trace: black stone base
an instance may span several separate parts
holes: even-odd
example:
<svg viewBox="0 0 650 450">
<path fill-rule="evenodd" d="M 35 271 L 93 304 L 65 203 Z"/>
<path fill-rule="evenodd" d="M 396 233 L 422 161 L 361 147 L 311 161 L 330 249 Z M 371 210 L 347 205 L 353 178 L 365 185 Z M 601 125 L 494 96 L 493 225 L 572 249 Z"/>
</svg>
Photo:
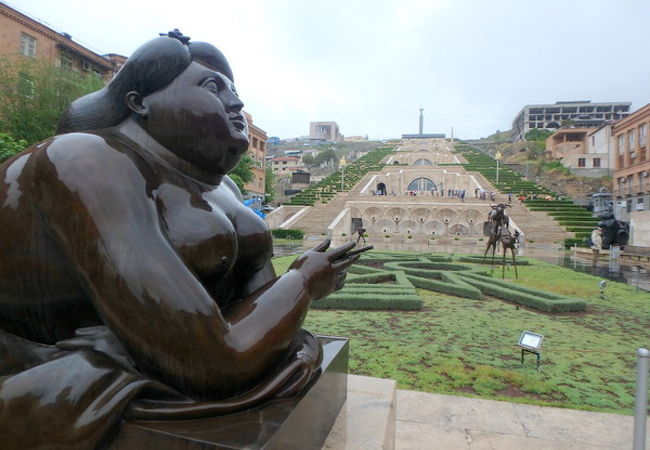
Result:
<svg viewBox="0 0 650 450">
<path fill-rule="evenodd" d="M 204 419 L 181 421 L 124 421 L 118 435 L 109 447 L 110 450 L 136 449 L 173 450 L 242 449 L 320 449 L 336 419 L 347 394 L 348 355 L 349 351 L 348 339 L 326 336 L 319 336 L 324 351 L 321 376 L 304 394 L 296 398 L 272 402 L 254 409 L 235 414 Z"/>
</svg>

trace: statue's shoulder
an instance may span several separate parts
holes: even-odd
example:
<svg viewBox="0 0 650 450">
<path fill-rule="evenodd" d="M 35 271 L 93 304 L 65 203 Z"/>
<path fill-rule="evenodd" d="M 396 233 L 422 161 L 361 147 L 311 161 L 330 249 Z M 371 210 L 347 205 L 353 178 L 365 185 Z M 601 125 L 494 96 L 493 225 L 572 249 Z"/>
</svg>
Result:
<svg viewBox="0 0 650 450">
<path fill-rule="evenodd" d="M 108 133 L 74 132 L 55 136 L 35 146 L 37 151 L 51 163 L 58 168 L 65 167 L 75 167 L 81 170 L 93 169 L 95 168 L 110 171 L 113 167 L 118 168 L 122 164 L 116 164 L 120 159 L 127 160 L 129 155 L 133 151 L 114 136 Z"/>
<path fill-rule="evenodd" d="M 222 181 L 222 185 L 233 193 L 238 200 L 241 201 L 244 199 L 240 190 L 236 184 L 230 177 L 226 175 L 226 176 L 223 177 Z"/>
</svg>

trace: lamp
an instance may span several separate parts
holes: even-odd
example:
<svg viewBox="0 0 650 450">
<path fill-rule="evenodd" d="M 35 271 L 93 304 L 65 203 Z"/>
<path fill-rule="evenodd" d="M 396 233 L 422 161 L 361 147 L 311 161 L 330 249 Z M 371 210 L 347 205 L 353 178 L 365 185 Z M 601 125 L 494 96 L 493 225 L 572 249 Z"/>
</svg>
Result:
<svg viewBox="0 0 650 450">
<path fill-rule="evenodd" d="M 601 299 L 605 299 L 606 298 L 604 294 L 605 287 L 607 286 L 607 282 L 606 280 L 602 280 L 598 283 L 600 290 L 600 297 Z"/>
</svg>

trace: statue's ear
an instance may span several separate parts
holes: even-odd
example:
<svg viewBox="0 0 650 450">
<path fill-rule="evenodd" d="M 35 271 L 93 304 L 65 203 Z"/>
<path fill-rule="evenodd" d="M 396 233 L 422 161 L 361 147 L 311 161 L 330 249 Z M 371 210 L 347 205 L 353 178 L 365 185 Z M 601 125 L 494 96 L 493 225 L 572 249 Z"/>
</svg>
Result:
<svg viewBox="0 0 650 450">
<path fill-rule="evenodd" d="M 128 107 L 134 112 L 142 118 L 146 118 L 148 114 L 148 109 L 143 103 L 143 96 L 136 91 L 129 91 L 125 96 L 125 102 Z"/>
</svg>

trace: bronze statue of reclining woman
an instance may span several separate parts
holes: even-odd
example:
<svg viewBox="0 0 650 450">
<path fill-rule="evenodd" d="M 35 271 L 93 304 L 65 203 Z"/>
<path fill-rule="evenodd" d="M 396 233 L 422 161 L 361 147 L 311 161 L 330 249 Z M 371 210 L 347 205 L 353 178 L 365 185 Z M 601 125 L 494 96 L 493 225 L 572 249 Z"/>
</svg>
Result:
<svg viewBox="0 0 650 450">
<path fill-rule="evenodd" d="M 139 418 L 191 418 L 230 412 L 301 392 L 319 367 L 322 352 L 316 338 L 300 328 L 311 302 L 343 286 L 346 269 L 360 256 L 348 253 L 353 243 L 327 252 L 327 241 L 300 256 L 285 274 L 277 277 L 271 265 L 272 239 L 265 222 L 241 203 L 241 194 L 228 175 L 248 147 L 248 129 L 230 67 L 221 52 L 208 43 L 193 42 L 176 32 L 141 45 L 107 87 L 73 102 L 60 119 L 58 135 L 33 146 L 0 166 L 0 427 L 3 443 L 20 449 L 44 445 L 88 448 L 104 444 L 123 415 Z"/>
</svg>

